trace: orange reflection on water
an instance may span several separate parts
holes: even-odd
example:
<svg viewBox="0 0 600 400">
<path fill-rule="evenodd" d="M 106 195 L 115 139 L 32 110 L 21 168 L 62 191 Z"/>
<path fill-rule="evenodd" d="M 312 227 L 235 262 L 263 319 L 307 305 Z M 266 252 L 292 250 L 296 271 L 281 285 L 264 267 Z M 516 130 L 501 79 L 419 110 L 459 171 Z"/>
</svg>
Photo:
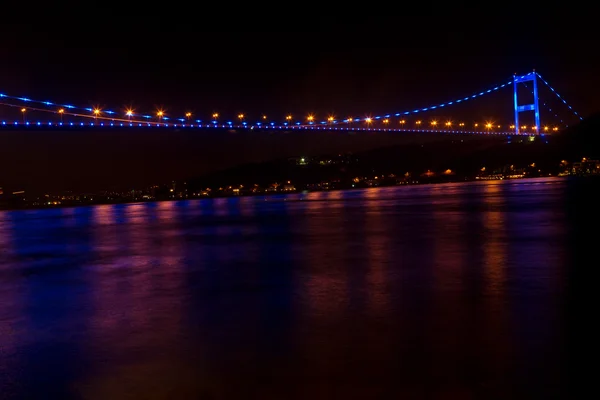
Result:
<svg viewBox="0 0 600 400">
<path fill-rule="evenodd" d="M 85 382 L 78 383 L 77 390 L 86 396 L 94 396 L 98 393 L 99 398 L 119 398 L 129 392 L 148 398 L 160 390 L 152 382 L 167 379 L 177 381 L 174 371 L 178 369 L 181 379 L 187 375 L 180 364 L 180 339 L 183 299 L 187 298 L 185 292 L 183 263 L 185 251 L 177 222 L 175 202 L 163 202 L 158 209 L 142 203 L 127 205 L 122 209 L 123 219 L 109 229 L 94 228 L 96 243 L 119 243 L 121 249 L 113 254 L 100 249 L 99 258 L 102 262 L 94 265 L 89 280 L 95 304 L 94 313 L 90 316 L 92 331 L 90 345 L 95 351 L 99 360 L 106 358 L 119 361 L 108 367 L 101 363 L 91 366 L 95 374 L 87 374 Z M 114 221 L 114 208 L 98 208 L 95 221 L 106 223 Z M 152 224 L 149 213 L 160 213 L 164 216 L 169 216 L 170 224 Z M 189 378 L 184 384 L 192 384 Z"/>
<path fill-rule="evenodd" d="M 154 245 L 152 238 L 156 239 L 156 234 L 169 228 L 159 228 L 155 229 L 149 223 L 148 215 L 150 211 L 147 204 L 129 204 L 124 206 L 123 213 L 123 219 L 119 227 L 120 242 L 128 248 L 125 256 L 117 261 L 119 268 L 125 269 L 124 274 L 127 278 L 127 293 L 128 313 L 126 320 L 131 326 L 141 329 L 150 325 L 150 317 L 148 312 L 154 289 L 153 275 L 162 267 L 158 262 L 152 262 L 156 250 L 155 246 L 163 246 L 164 234 L 160 238 L 160 244 L 157 239 Z M 168 201 L 160 204 L 160 212 L 164 215 L 174 215 L 175 202 Z M 169 218 L 169 223 L 163 226 L 167 227 L 172 226 L 176 218 Z M 163 255 L 162 251 L 157 255 Z"/>
<path fill-rule="evenodd" d="M 465 279 L 470 275 L 466 270 L 477 266 L 470 265 L 468 257 L 470 251 L 466 238 L 466 219 L 469 215 L 460 209 L 463 201 L 455 188 L 449 187 L 438 187 L 432 189 L 428 203 L 432 205 L 430 210 L 432 227 L 427 228 L 432 236 L 430 246 L 428 250 L 432 252 L 431 290 L 429 294 L 433 301 L 432 307 L 428 320 L 429 326 L 426 333 L 431 344 L 431 351 L 437 356 L 430 360 L 430 368 L 437 373 L 451 376 L 460 372 L 452 369 L 452 365 L 460 363 L 463 349 L 467 347 L 472 333 L 472 321 L 468 309 L 470 305 L 470 300 L 464 296 L 466 285 Z"/>
<path fill-rule="evenodd" d="M 483 198 L 488 209 L 482 213 L 482 218 L 484 229 L 486 233 L 486 240 L 483 247 L 484 255 L 484 267 L 486 279 L 485 291 L 488 298 L 499 300 L 500 296 L 504 295 L 505 290 L 507 251 L 506 244 L 508 239 L 506 236 L 506 217 L 505 213 L 501 208 L 504 204 L 504 199 L 502 195 L 502 184 L 492 182 L 486 183 Z"/>
<path fill-rule="evenodd" d="M 100 205 L 91 208 L 94 239 L 93 247 L 99 261 L 103 260 L 106 257 L 118 250 L 118 238 L 116 234 L 116 205 Z"/>
<path fill-rule="evenodd" d="M 368 188 L 363 190 L 362 194 L 364 199 L 380 199 L 382 194 L 382 192 L 387 188 Z"/>
<path fill-rule="evenodd" d="M 390 264 L 389 248 L 390 238 L 384 223 L 382 209 L 382 201 L 377 198 L 377 190 L 365 190 L 365 210 L 366 216 L 364 236 L 366 243 L 368 255 L 368 270 L 366 278 L 367 282 L 367 299 L 369 308 L 377 313 L 383 313 L 389 310 L 389 291 L 387 275 Z"/>
<path fill-rule="evenodd" d="M 93 221 L 96 226 L 101 225 L 111 225 L 115 223 L 115 211 L 116 205 L 101 205 L 92 207 L 93 217 L 94 215 Z"/>
<path fill-rule="evenodd" d="M 342 343 L 323 336 L 325 332 L 344 337 L 348 332 L 335 332 L 344 325 L 348 317 L 350 292 L 348 270 L 354 267 L 350 261 L 343 265 L 344 260 L 352 260 L 351 248 L 347 246 L 347 235 L 344 228 L 344 214 L 343 202 L 335 201 L 341 197 L 342 192 L 312 192 L 306 196 L 305 213 L 303 218 L 302 229 L 306 235 L 304 265 L 298 265 L 297 279 L 303 283 L 303 297 L 306 301 L 306 306 L 299 315 L 303 321 L 297 325 L 312 327 L 301 335 L 297 348 L 299 361 L 305 363 L 306 374 L 326 375 L 339 366 L 339 361 L 347 350 Z M 315 397 L 314 388 L 307 387 L 299 394 L 301 399 Z"/>
<path fill-rule="evenodd" d="M 159 222 L 163 222 L 167 223 L 171 221 L 176 216 L 175 211 L 175 205 L 176 201 L 160 201 L 155 203 L 156 209 L 152 212 L 155 212 L 155 216 Z"/>
<path fill-rule="evenodd" d="M 308 237 L 306 271 L 306 290 L 310 308 L 317 316 L 327 319 L 337 319 L 348 304 L 348 278 L 345 269 L 335 264 L 345 257 L 346 249 L 346 239 L 343 224 L 344 219 L 343 210 L 340 203 L 335 201 L 342 196 L 342 192 L 336 191 L 329 192 L 316 192 L 307 194 L 306 218 L 306 230 Z"/>
<path fill-rule="evenodd" d="M 97 312 L 92 319 L 94 327 L 106 336 L 110 336 L 112 331 L 117 332 L 125 324 L 131 328 L 142 329 L 147 328 L 152 321 L 151 311 L 156 311 L 161 307 L 153 307 L 162 297 L 158 294 L 162 289 L 170 291 L 181 286 L 181 275 L 178 268 L 181 257 L 181 239 L 176 222 L 175 202 L 163 202 L 155 209 L 145 204 L 133 204 L 122 206 L 100 206 L 94 208 L 94 226 L 92 230 L 95 234 L 93 247 L 98 263 L 92 267 L 93 272 L 90 279 L 93 289 Z M 149 213 L 156 213 L 168 219 L 169 223 L 151 224 Z M 116 207 L 121 207 L 122 219 L 116 220 Z M 175 313 L 166 311 L 165 316 L 176 317 Z"/>
<path fill-rule="evenodd" d="M 90 319 L 90 324 L 93 330 L 100 336 L 105 332 L 109 332 L 117 327 L 119 322 L 119 314 L 112 311 L 110 306 L 105 305 L 107 299 L 118 300 L 125 289 L 119 283 L 116 277 L 110 278 L 111 271 L 115 271 L 114 258 L 120 251 L 120 238 L 117 227 L 115 205 L 100 205 L 91 208 L 92 216 L 92 226 L 91 231 L 93 235 L 91 247 L 95 255 L 96 262 L 90 268 L 89 279 L 95 306 L 95 312 Z"/>
<path fill-rule="evenodd" d="M 124 207 L 126 207 L 127 224 L 140 224 L 149 222 L 149 216 L 148 203 L 134 203 L 132 204 L 128 204 Z"/>
<path fill-rule="evenodd" d="M 512 355 L 513 348 L 511 338 L 511 332 L 506 328 L 510 326 L 506 289 L 508 253 L 507 220 L 506 211 L 504 210 L 505 200 L 503 192 L 506 184 L 499 182 L 486 182 L 482 197 L 486 207 L 481 216 L 483 228 L 486 236 L 483 245 L 483 268 L 485 281 L 482 299 L 484 313 L 481 320 L 482 326 L 478 338 L 480 347 L 486 349 L 488 360 L 482 367 L 490 371 L 485 371 L 489 376 L 498 375 L 494 378 L 501 382 L 503 370 L 508 372 L 505 368 L 509 368 L 508 361 Z"/>
<path fill-rule="evenodd" d="M 466 232 L 466 222 L 467 214 L 459 209 L 461 201 L 455 190 L 446 191 L 439 187 L 433 194 L 431 216 L 434 226 L 433 236 L 434 274 L 436 281 L 437 288 L 443 291 L 448 290 L 459 292 L 462 288 L 465 263 L 465 256 L 469 250 L 465 242 Z"/>
<path fill-rule="evenodd" d="M 314 212 L 323 206 L 325 201 L 328 197 L 331 192 L 321 191 L 317 191 L 315 192 L 311 192 L 307 193 L 303 200 L 310 201 L 310 208 L 311 212 Z"/>
<path fill-rule="evenodd" d="M 151 345 L 158 346 L 162 340 L 173 341 L 181 328 L 182 316 L 182 299 L 187 298 L 185 294 L 185 239 L 181 234 L 182 230 L 178 213 L 185 212 L 186 208 L 176 208 L 175 202 L 171 202 L 171 208 L 175 208 L 176 222 L 170 225 L 165 229 L 146 224 L 138 226 L 135 230 L 129 231 L 129 237 L 133 239 L 140 258 L 134 264 L 137 271 L 134 275 L 139 277 L 139 280 L 132 280 L 133 285 L 141 289 L 136 292 L 136 311 L 138 315 L 131 316 L 139 318 L 140 323 L 148 323 L 150 327 L 163 327 L 157 331 L 161 333 L 153 337 L 154 341 Z M 145 215 L 154 210 L 145 209 Z M 156 243 L 160 243 L 157 250 Z"/>
</svg>

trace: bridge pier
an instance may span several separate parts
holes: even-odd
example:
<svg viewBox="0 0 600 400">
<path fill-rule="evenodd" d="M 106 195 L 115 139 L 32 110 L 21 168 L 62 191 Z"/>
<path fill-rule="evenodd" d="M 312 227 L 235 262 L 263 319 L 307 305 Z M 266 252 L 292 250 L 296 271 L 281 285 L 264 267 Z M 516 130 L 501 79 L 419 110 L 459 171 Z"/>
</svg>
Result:
<svg viewBox="0 0 600 400">
<path fill-rule="evenodd" d="M 519 113 L 527 111 L 534 111 L 535 115 L 535 133 L 538 134 L 541 128 L 539 105 L 538 97 L 537 76 L 534 69 L 534 71 L 522 76 L 513 75 L 514 90 L 514 94 L 515 128 L 515 132 L 518 136 L 520 132 L 519 117 Z M 518 83 L 530 82 L 528 81 L 533 81 L 533 104 L 519 105 L 518 100 Z"/>
</svg>

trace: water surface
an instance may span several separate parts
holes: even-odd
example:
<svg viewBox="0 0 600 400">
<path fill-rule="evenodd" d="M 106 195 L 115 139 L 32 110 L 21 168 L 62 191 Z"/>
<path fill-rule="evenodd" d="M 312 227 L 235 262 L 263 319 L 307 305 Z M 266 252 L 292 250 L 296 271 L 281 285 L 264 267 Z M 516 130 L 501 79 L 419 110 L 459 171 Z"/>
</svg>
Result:
<svg viewBox="0 0 600 400">
<path fill-rule="evenodd" d="M 570 293 L 576 277 L 571 270 L 582 262 L 583 242 L 575 240 L 591 217 L 598 217 L 589 182 L 560 179 L 537 179 L 322 192 L 270 197 L 248 197 L 4 212 L 0 212 L 0 399 L 61 399 L 314 398 L 513 398 L 517 396 L 561 397 L 570 386 L 566 371 L 572 352 L 570 310 L 575 301 Z"/>
</svg>

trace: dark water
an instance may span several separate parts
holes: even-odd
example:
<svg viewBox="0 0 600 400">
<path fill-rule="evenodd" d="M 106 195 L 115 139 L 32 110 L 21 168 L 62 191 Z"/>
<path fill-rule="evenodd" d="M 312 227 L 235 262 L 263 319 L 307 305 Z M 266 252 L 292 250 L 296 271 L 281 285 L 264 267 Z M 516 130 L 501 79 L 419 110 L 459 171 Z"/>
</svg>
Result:
<svg viewBox="0 0 600 400">
<path fill-rule="evenodd" d="M 372 189 L 361 191 L 315 193 L 267 198 L 241 198 L 101 206 L 0 213 L 0 399 L 119 399 L 460 398 L 561 398 L 573 386 L 566 369 L 573 368 L 573 333 L 578 320 L 570 314 L 578 299 L 572 294 L 585 258 L 585 226 L 598 216 L 592 194 L 597 182 L 586 180 L 541 179 Z"/>
</svg>

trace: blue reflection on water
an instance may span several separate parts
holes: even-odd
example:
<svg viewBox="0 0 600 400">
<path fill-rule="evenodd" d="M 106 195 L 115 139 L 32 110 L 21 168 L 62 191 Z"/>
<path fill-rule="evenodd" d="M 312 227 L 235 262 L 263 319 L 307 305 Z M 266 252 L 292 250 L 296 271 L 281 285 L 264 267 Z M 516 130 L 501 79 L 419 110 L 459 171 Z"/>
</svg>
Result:
<svg viewBox="0 0 600 400">
<path fill-rule="evenodd" d="M 267 398 L 414 396 L 506 396 L 551 393 L 567 385 L 561 365 L 565 351 L 565 283 L 574 260 L 568 235 L 578 228 L 564 206 L 578 189 L 564 179 L 537 180 L 384 188 L 339 192 L 323 192 L 267 197 L 247 197 L 8 212 L 0 212 L 0 384 L 4 398 L 162 398 L 259 396 Z"/>
</svg>

